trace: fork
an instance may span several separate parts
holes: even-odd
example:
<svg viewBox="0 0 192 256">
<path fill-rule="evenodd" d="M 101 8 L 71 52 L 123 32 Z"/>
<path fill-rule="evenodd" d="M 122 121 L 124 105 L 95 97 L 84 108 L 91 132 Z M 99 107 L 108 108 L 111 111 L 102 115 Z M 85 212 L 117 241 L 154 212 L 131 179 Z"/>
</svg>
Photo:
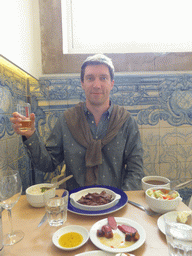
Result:
<svg viewBox="0 0 192 256">
<path fill-rule="evenodd" d="M 127 202 L 141 209 L 146 212 L 146 214 L 150 215 L 148 216 L 153 216 L 160 215 L 160 213 L 157 213 L 151 210 L 148 210 L 143 206 L 137 203 L 130 201 Z"/>
</svg>

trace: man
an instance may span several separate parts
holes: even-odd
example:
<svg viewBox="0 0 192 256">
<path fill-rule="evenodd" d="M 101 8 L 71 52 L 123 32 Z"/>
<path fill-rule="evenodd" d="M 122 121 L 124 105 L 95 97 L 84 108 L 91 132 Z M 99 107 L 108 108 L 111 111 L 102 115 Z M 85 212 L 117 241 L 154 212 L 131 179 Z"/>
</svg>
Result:
<svg viewBox="0 0 192 256">
<path fill-rule="evenodd" d="M 30 117 L 32 121 L 32 127 L 30 131 L 19 131 L 21 117 L 17 112 L 13 113 L 11 120 L 15 132 L 23 136 L 24 144 L 30 152 L 33 164 L 40 170 L 46 172 L 51 172 L 55 170 L 56 166 L 64 160 L 66 165 L 66 175 L 73 174 L 74 178 L 67 182 L 67 189 L 70 190 L 81 186 L 98 184 L 101 185 L 107 185 L 119 188 L 123 190 L 137 190 L 141 188 L 141 179 L 144 175 L 142 167 L 143 167 L 142 155 L 143 153 L 138 127 L 133 117 L 124 108 L 112 104 L 110 100 L 110 93 L 114 84 L 114 69 L 112 61 L 104 55 L 99 54 L 87 58 L 81 68 L 81 81 L 82 87 L 85 92 L 86 99 L 85 103 L 80 103 L 66 111 L 58 120 L 45 145 L 43 144 L 35 130 L 35 115 L 32 113 Z"/>
</svg>

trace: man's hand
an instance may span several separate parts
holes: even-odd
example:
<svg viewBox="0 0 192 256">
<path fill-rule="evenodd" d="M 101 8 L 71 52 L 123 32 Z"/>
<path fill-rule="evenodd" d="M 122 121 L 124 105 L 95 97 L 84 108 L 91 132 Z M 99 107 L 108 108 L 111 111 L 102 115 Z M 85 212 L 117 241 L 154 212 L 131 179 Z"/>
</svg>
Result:
<svg viewBox="0 0 192 256">
<path fill-rule="evenodd" d="M 35 114 L 33 113 L 30 114 L 30 118 L 32 123 L 31 125 L 31 129 L 29 130 L 20 130 L 21 124 L 22 123 L 20 123 L 23 118 L 24 117 L 17 112 L 15 112 L 12 114 L 13 116 L 10 120 L 13 124 L 13 128 L 15 132 L 16 133 L 20 135 L 24 136 L 28 139 L 29 138 L 34 134 L 35 130 Z"/>
</svg>

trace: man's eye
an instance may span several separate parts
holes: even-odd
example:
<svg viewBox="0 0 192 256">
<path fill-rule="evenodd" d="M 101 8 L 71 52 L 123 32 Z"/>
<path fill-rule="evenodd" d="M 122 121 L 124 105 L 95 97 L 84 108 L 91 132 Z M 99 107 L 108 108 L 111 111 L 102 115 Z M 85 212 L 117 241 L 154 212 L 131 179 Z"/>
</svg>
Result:
<svg viewBox="0 0 192 256">
<path fill-rule="evenodd" d="M 104 81 L 108 78 L 105 77 L 101 77 L 101 80 Z"/>
<path fill-rule="evenodd" d="M 87 77 L 88 82 L 89 81 L 93 81 L 93 77 Z"/>
</svg>

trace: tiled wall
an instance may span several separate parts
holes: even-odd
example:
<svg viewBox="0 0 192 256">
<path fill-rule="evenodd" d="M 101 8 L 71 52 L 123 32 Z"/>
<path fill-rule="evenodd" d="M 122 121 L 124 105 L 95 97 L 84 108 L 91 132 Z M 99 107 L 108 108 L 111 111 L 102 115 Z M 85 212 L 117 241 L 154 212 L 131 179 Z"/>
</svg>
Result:
<svg viewBox="0 0 192 256">
<path fill-rule="evenodd" d="M 15 169 L 19 169 L 22 178 L 23 188 L 23 192 L 32 182 L 32 176 L 31 167 L 28 155 L 26 153 L 22 144 L 21 137 L 15 134 L 12 127 L 10 120 L 9 120 L 16 108 L 18 102 L 26 101 L 29 95 L 28 89 L 30 84 L 32 88 L 38 86 L 38 81 L 32 77 L 5 60 L 0 56 L 0 170 L 9 167 Z"/>
<path fill-rule="evenodd" d="M 161 174 L 169 177 L 172 179 L 181 179 L 186 177 L 190 178 L 192 174 L 190 170 L 192 169 L 191 154 L 192 131 L 191 127 L 192 123 L 192 74 L 188 73 L 181 73 L 163 74 L 138 74 L 132 75 L 126 74 L 116 75 L 115 80 L 115 84 L 111 96 L 111 100 L 115 103 L 123 106 L 134 115 L 139 125 L 144 149 L 144 169 L 146 174 Z M 74 104 L 85 99 L 84 94 L 81 88 L 79 76 L 48 76 L 40 78 L 40 84 L 49 91 L 49 106 L 41 104 L 41 108 L 46 115 L 46 123 L 50 130 L 58 114 L 63 113 L 63 109 L 69 107 Z"/>
<path fill-rule="evenodd" d="M 116 104 L 124 106 L 136 119 L 140 129 L 144 150 L 144 170 L 146 175 L 163 175 L 171 179 L 182 181 L 186 178 L 192 178 L 192 78 L 192 73 L 176 73 L 146 73 L 116 74 L 115 79 L 115 85 L 111 94 L 111 100 Z M 40 78 L 39 83 L 30 86 L 33 110 L 36 115 L 36 127 L 44 141 L 53 127 L 58 117 L 64 110 L 80 101 L 85 101 L 84 91 L 81 88 L 80 80 L 79 75 L 56 75 L 44 76 Z M 18 89 L 19 83 L 13 82 L 13 78 L 9 77 L 5 80 L 1 75 L 0 86 L 0 113 L 1 117 L 0 126 L 0 139 L 1 143 L 0 164 L 1 168 L 7 162 L 14 164 L 18 162 L 25 179 L 26 186 L 31 183 L 31 178 L 25 178 L 30 176 L 30 166 L 28 162 L 19 138 L 14 134 L 8 121 L 10 115 L 18 99 Z M 50 180 L 54 174 L 43 174 L 36 169 L 36 182 L 41 182 L 43 179 Z M 191 191 L 190 186 L 188 190 L 182 190 L 183 195 L 186 200 L 189 198 Z M 19 150 L 18 159 L 23 161 L 17 161 L 17 157 L 15 153 Z"/>
<path fill-rule="evenodd" d="M 123 106 L 134 115 L 137 120 L 140 129 L 144 150 L 144 170 L 146 175 L 163 175 L 173 180 L 184 181 L 185 178 L 192 178 L 192 159 L 191 155 L 192 135 L 192 73 L 138 73 L 136 74 L 116 74 L 115 79 L 115 85 L 111 94 L 111 100 L 115 103 Z M 40 78 L 40 83 L 42 87 L 42 91 L 48 91 L 49 103 L 38 100 L 42 112 L 46 114 L 46 120 L 43 119 L 45 124 L 42 126 L 42 120 L 39 121 L 38 128 L 41 134 L 46 137 L 48 130 L 51 130 L 58 115 L 62 113 L 64 109 L 69 107 L 80 101 L 84 101 L 85 97 L 81 88 L 79 75 L 64 76 L 59 75 L 45 76 Z M 185 198 L 189 197 L 190 190 L 181 190 Z"/>
</svg>

